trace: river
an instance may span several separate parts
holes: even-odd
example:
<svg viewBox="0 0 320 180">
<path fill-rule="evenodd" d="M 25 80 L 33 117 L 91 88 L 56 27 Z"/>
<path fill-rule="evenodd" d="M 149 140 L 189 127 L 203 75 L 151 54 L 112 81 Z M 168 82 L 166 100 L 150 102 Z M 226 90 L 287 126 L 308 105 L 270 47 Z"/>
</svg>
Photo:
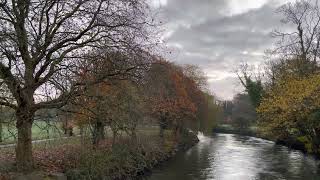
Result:
<svg viewBox="0 0 320 180">
<path fill-rule="evenodd" d="M 280 145 L 276 145 L 273 142 L 257 138 L 228 134 L 216 134 L 210 137 L 207 137 L 200 134 L 199 137 L 200 141 L 197 145 L 185 152 L 179 154 L 153 171 L 152 175 L 146 178 L 148 180 L 320 180 L 320 161 L 315 160 L 312 156 L 308 156 L 299 151 L 291 150 L 286 147 Z"/>
</svg>

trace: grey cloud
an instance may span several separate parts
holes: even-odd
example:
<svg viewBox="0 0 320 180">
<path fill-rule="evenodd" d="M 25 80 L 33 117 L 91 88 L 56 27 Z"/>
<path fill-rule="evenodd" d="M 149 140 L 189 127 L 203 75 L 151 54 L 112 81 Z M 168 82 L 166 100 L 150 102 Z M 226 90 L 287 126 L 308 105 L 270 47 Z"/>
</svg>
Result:
<svg viewBox="0 0 320 180">
<path fill-rule="evenodd" d="M 275 41 L 271 38 L 270 33 L 273 29 L 278 29 L 282 25 L 280 22 L 281 16 L 275 12 L 279 4 L 272 0 L 257 9 L 253 9 L 241 14 L 230 16 L 224 12 L 228 12 L 229 5 L 227 0 L 168 0 L 167 4 L 164 8 L 164 14 L 168 20 L 167 31 L 174 31 L 165 40 L 169 47 L 179 45 L 177 52 L 177 56 L 172 60 L 182 64 L 196 64 L 203 68 L 207 73 L 214 72 L 225 72 L 230 74 L 241 62 L 245 61 L 251 63 L 263 62 L 263 56 L 261 55 L 266 49 L 271 48 Z M 230 99 L 234 93 L 239 91 L 225 89 L 232 88 L 237 81 L 232 77 L 224 77 L 224 79 L 217 81 L 212 80 L 210 83 L 213 90 L 218 96 Z"/>
<path fill-rule="evenodd" d="M 220 16 L 221 12 L 221 10 L 225 8 L 227 5 L 227 1 L 225 0 L 168 0 L 167 4 L 164 8 L 164 13 L 165 13 L 168 20 L 173 21 L 180 21 L 192 23 L 196 22 L 203 19 L 204 20 L 209 17 L 211 17 Z"/>
</svg>

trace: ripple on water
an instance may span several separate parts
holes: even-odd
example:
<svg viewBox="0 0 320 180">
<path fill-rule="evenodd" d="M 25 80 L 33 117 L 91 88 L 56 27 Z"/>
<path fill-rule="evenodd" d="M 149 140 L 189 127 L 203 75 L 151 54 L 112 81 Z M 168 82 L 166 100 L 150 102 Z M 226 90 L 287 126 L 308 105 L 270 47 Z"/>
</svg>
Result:
<svg viewBox="0 0 320 180">
<path fill-rule="evenodd" d="M 319 162 L 310 156 L 306 156 L 302 153 L 298 151 L 294 151 L 282 146 L 276 145 L 272 142 L 257 138 L 227 134 L 219 134 L 209 137 L 199 134 L 198 136 L 200 140 L 199 144 L 184 153 L 176 155 L 178 156 L 166 163 L 160 168 L 155 170 L 153 174 L 147 179 L 154 180 L 239 180 L 279 180 L 283 179 L 287 180 L 320 180 L 320 175 L 318 167 Z"/>
</svg>

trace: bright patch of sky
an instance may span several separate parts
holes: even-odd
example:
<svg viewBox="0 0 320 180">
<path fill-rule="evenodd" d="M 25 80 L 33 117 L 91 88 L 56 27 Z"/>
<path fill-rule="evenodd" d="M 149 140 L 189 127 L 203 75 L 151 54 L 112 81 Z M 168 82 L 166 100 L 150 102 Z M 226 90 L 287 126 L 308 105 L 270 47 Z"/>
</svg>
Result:
<svg viewBox="0 0 320 180">
<path fill-rule="evenodd" d="M 229 9 L 227 11 L 230 16 L 231 16 L 244 13 L 250 11 L 248 10 L 256 9 L 261 7 L 269 1 L 267 0 L 229 0 Z"/>
<path fill-rule="evenodd" d="M 168 1 L 169 0 L 149 0 L 150 3 L 152 7 L 157 8 L 162 7 L 167 5 Z"/>
</svg>

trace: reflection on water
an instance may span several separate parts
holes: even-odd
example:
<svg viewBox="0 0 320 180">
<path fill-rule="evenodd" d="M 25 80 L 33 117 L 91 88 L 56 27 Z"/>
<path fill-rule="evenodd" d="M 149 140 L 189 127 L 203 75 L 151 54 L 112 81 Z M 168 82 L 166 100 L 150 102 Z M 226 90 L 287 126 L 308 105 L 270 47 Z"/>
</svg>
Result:
<svg viewBox="0 0 320 180">
<path fill-rule="evenodd" d="M 256 138 L 227 134 L 217 134 L 211 137 L 199 136 L 200 143 L 187 152 L 178 154 L 175 158 L 164 164 L 153 172 L 151 176 L 146 178 L 149 180 L 285 180 L 289 179 L 296 180 L 320 180 L 319 162 L 310 156 L 306 156 L 299 151 L 291 150 L 283 146 L 276 145 L 272 142 Z"/>
</svg>

